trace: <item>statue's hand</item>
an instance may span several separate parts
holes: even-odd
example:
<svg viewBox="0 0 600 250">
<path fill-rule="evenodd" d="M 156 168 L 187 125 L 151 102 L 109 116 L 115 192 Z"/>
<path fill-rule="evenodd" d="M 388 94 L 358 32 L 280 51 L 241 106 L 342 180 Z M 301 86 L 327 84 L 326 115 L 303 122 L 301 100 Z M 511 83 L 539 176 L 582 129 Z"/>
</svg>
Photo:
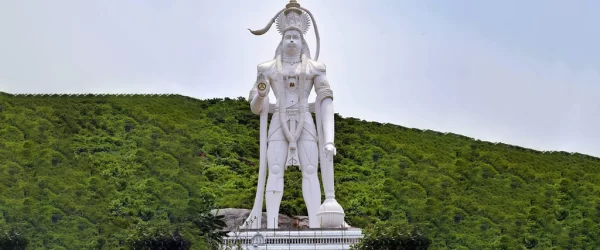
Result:
<svg viewBox="0 0 600 250">
<path fill-rule="evenodd" d="M 327 157 L 336 155 L 336 150 L 335 146 L 331 143 L 327 143 L 323 149 Z"/>
<path fill-rule="evenodd" d="M 268 84 L 266 79 L 264 75 L 261 72 L 257 78 L 257 84 L 258 94 L 260 97 L 264 97 L 268 95 L 270 90 L 270 85 Z"/>
</svg>

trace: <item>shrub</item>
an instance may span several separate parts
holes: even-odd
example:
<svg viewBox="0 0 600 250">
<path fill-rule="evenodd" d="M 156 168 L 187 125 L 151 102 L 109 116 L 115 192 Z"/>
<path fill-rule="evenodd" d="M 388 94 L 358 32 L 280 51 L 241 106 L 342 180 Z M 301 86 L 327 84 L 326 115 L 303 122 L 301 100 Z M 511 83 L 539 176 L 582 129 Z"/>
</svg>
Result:
<svg viewBox="0 0 600 250">
<path fill-rule="evenodd" d="M 430 239 L 416 226 L 404 224 L 377 223 L 374 228 L 366 230 L 366 236 L 360 242 L 352 247 L 356 250 L 421 250 L 428 249 L 431 243 Z"/>
</svg>

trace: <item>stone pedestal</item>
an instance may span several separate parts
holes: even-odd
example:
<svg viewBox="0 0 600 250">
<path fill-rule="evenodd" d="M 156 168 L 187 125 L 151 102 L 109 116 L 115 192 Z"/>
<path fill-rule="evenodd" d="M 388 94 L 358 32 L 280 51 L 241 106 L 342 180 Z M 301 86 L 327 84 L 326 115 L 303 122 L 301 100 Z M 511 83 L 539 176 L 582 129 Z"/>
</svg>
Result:
<svg viewBox="0 0 600 250">
<path fill-rule="evenodd" d="M 305 229 L 293 231 L 289 230 L 243 230 L 236 232 L 230 232 L 227 237 L 224 237 L 224 244 L 221 249 L 249 249 L 264 250 L 269 249 L 273 250 L 286 249 L 304 250 L 313 249 L 327 250 L 350 249 L 351 246 L 359 242 L 363 237 L 361 229 L 353 228 L 346 228 L 344 229 Z"/>
</svg>

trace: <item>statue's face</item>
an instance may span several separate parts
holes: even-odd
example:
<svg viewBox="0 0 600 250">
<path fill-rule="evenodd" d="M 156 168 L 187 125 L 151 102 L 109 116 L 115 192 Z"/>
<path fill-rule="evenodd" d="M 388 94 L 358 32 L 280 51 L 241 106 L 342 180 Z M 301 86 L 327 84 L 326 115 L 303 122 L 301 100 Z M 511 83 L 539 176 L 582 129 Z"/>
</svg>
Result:
<svg viewBox="0 0 600 250">
<path fill-rule="evenodd" d="M 284 33 L 283 37 L 283 41 L 282 48 L 283 49 L 285 53 L 292 54 L 300 53 L 302 49 L 302 38 L 300 32 L 296 30 L 289 30 Z"/>
</svg>

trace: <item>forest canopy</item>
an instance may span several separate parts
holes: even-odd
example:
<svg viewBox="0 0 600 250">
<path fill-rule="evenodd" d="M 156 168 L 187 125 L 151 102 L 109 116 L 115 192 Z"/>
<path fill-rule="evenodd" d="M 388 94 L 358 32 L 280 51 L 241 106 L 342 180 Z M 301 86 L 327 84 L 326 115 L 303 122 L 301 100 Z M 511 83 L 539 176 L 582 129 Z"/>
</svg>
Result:
<svg viewBox="0 0 600 250">
<path fill-rule="evenodd" d="M 194 248 L 207 245 L 215 236 L 203 231 L 198 220 L 213 208 L 251 208 L 255 195 L 258 170 L 258 117 L 250 112 L 248 102 L 243 97 L 200 100 L 179 95 L 14 95 L 0 92 L 0 236 L 17 230 L 28 243 L 28 249 L 48 248 L 57 249 L 126 249 L 142 228 L 170 228 Z M 338 153 L 335 159 L 336 197 L 345 210 L 349 225 L 367 229 L 387 223 L 417 227 L 430 238 L 430 249 L 515 249 L 524 247 L 530 249 L 589 249 L 600 246 L 600 159 L 577 153 L 537 151 L 507 144 L 486 142 L 451 133 L 443 133 L 336 116 L 336 145 Z M 290 215 L 302 215 L 306 213 L 301 193 L 301 175 L 298 169 L 286 170 L 285 190 L 280 212 Z"/>
</svg>

